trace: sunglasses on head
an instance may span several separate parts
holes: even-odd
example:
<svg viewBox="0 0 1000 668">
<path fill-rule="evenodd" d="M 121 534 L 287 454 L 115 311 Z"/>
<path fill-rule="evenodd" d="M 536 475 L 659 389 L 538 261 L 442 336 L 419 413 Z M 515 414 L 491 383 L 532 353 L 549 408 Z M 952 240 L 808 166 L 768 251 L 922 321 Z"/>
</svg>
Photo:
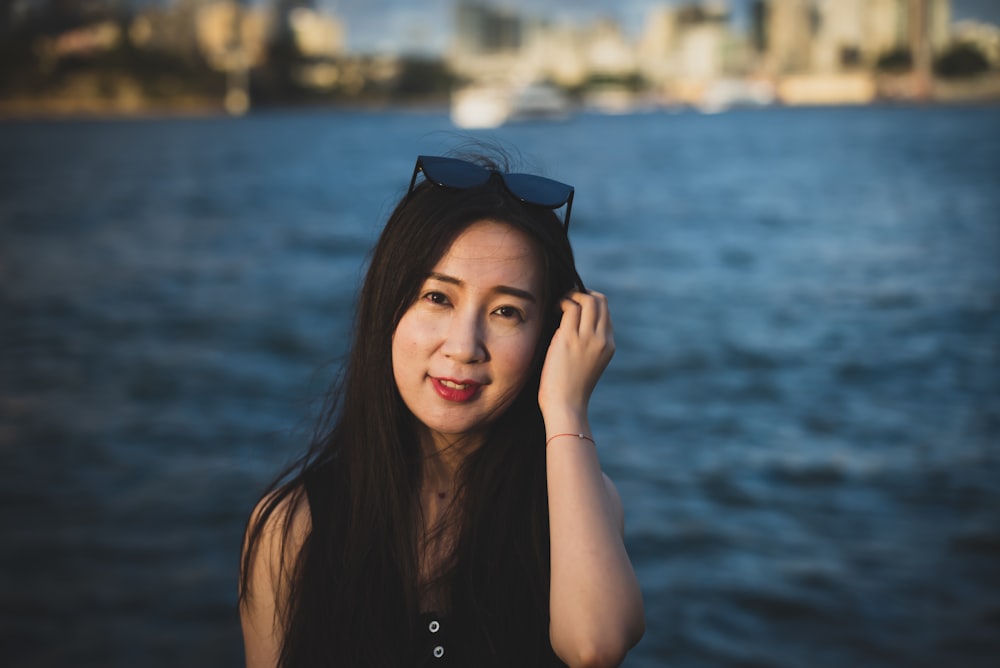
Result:
<svg viewBox="0 0 1000 668">
<path fill-rule="evenodd" d="M 490 169 L 474 163 L 454 158 L 434 156 L 418 156 L 407 195 L 408 200 L 415 187 L 417 174 L 423 172 L 425 179 L 437 186 L 462 189 L 480 186 L 488 182 L 493 175 L 499 176 L 507 191 L 523 203 L 549 208 L 553 210 L 565 205 L 566 209 L 563 221 L 564 230 L 568 230 L 574 192 L 573 186 L 540 176 L 520 173 L 506 173 Z"/>
</svg>

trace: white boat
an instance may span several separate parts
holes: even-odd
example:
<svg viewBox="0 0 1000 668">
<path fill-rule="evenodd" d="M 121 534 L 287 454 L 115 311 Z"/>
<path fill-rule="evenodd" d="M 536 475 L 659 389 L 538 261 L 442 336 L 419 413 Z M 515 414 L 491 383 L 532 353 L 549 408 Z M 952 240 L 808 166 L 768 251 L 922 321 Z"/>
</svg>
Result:
<svg viewBox="0 0 1000 668">
<path fill-rule="evenodd" d="M 453 124 L 460 128 L 467 129 L 487 129 L 499 127 L 506 121 L 509 114 L 509 94 L 506 88 L 496 86 L 474 85 L 453 92 L 451 100 L 450 114 Z"/>
<path fill-rule="evenodd" d="M 707 88 L 698 106 L 703 113 L 712 114 L 722 112 L 732 108 L 762 107 L 772 105 L 776 98 L 774 87 L 770 82 L 757 80 L 723 79 L 717 81 Z"/>
<path fill-rule="evenodd" d="M 633 113 L 637 107 L 635 94 L 623 86 L 599 86 L 588 91 L 584 96 L 584 106 L 586 110 L 608 115 L 623 115 Z"/>
<path fill-rule="evenodd" d="M 450 113 L 453 124 L 462 129 L 489 129 L 499 127 L 508 122 L 539 120 L 564 120 L 570 116 L 570 104 L 564 93 L 556 87 L 545 84 L 532 84 L 518 87 L 505 85 L 491 85 L 479 84 L 457 90 L 452 95 Z"/>
<path fill-rule="evenodd" d="M 508 121 L 531 121 L 535 120 L 558 121 L 568 119 L 571 111 L 569 100 L 562 90 L 552 85 L 536 83 L 514 89 L 512 93 Z"/>
</svg>

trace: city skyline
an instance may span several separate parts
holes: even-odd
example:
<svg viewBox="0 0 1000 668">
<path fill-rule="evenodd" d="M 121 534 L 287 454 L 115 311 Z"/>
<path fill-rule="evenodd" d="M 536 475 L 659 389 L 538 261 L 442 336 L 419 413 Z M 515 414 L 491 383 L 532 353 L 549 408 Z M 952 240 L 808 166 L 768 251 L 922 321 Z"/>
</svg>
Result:
<svg viewBox="0 0 1000 668">
<path fill-rule="evenodd" d="M 406 0 L 306 0 L 321 12 L 333 15 L 345 27 L 344 46 L 349 53 L 442 56 L 447 52 L 452 42 L 454 27 L 453 9 L 458 0 L 425 0 L 418 8 Z M 733 27 L 738 30 L 746 28 L 751 0 L 479 0 L 480 4 L 509 9 L 526 17 L 546 18 L 557 22 L 581 24 L 608 17 L 618 23 L 626 36 L 633 39 L 638 37 L 649 14 L 655 7 L 689 5 L 724 6 L 729 8 Z M 950 0 L 952 23 L 970 19 L 1000 26 L 1000 3 L 996 0 Z M 127 6 L 139 9 L 156 6 L 167 7 L 192 0 L 117 0 Z M 277 5 L 280 0 L 235 0 L 249 6 Z M 48 0 L 20 0 L 16 3 L 25 7 L 42 5 Z M 212 0 L 193 0 L 208 3 Z"/>
<path fill-rule="evenodd" d="M 446 51 L 450 43 L 453 26 L 452 10 L 457 0 L 428 0 L 418 8 L 405 0 L 314 0 L 317 8 L 335 13 L 346 25 L 347 49 L 352 52 L 396 53 L 401 52 L 439 55 Z M 637 36 L 651 8 L 664 5 L 721 4 L 729 6 L 735 25 L 745 24 L 751 0 L 709 0 L 700 3 L 686 0 L 542 0 L 487 0 L 484 4 L 499 7 L 507 7 L 528 16 L 542 16 L 562 21 L 583 22 L 607 16 L 618 21 L 626 33 L 632 36 Z M 1000 25 L 1000 3 L 995 0 L 951 0 L 953 21 L 972 19 Z"/>
</svg>

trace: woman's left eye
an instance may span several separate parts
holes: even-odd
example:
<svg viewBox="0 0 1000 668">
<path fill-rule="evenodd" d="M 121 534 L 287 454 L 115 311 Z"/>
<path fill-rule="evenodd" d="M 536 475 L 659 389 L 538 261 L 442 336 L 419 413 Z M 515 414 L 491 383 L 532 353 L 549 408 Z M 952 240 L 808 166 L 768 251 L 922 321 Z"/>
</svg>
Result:
<svg viewBox="0 0 1000 668">
<path fill-rule="evenodd" d="M 511 306 L 501 306 L 493 312 L 506 319 L 514 319 L 523 320 L 523 314 L 517 309 Z"/>
</svg>

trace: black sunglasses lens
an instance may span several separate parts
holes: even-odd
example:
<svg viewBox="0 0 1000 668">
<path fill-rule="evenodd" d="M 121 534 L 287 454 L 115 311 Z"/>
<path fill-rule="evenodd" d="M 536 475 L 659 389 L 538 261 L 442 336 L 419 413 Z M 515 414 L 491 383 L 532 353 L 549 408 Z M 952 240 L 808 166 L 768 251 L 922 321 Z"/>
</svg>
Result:
<svg viewBox="0 0 1000 668">
<path fill-rule="evenodd" d="M 417 162 L 407 197 L 412 193 L 418 171 L 422 171 L 425 179 L 438 186 L 462 189 L 480 186 L 488 182 L 493 174 L 498 174 L 502 179 L 507 190 L 521 201 L 530 204 L 555 209 L 566 205 L 567 209 L 563 225 L 568 228 L 571 201 L 574 191 L 572 186 L 543 177 L 531 174 L 508 174 L 492 170 L 477 164 L 460 159 L 437 156 L 418 156 Z"/>
<path fill-rule="evenodd" d="M 560 207 L 568 201 L 572 188 L 565 184 L 543 177 L 527 174 L 504 174 L 503 177 L 508 189 L 523 201 L 541 206 L 552 208 Z"/>
<path fill-rule="evenodd" d="M 437 185 L 456 188 L 471 188 L 486 183 L 490 177 L 490 171 L 476 164 L 457 159 L 438 157 L 421 156 L 420 161 L 422 169 L 426 177 Z"/>
</svg>

